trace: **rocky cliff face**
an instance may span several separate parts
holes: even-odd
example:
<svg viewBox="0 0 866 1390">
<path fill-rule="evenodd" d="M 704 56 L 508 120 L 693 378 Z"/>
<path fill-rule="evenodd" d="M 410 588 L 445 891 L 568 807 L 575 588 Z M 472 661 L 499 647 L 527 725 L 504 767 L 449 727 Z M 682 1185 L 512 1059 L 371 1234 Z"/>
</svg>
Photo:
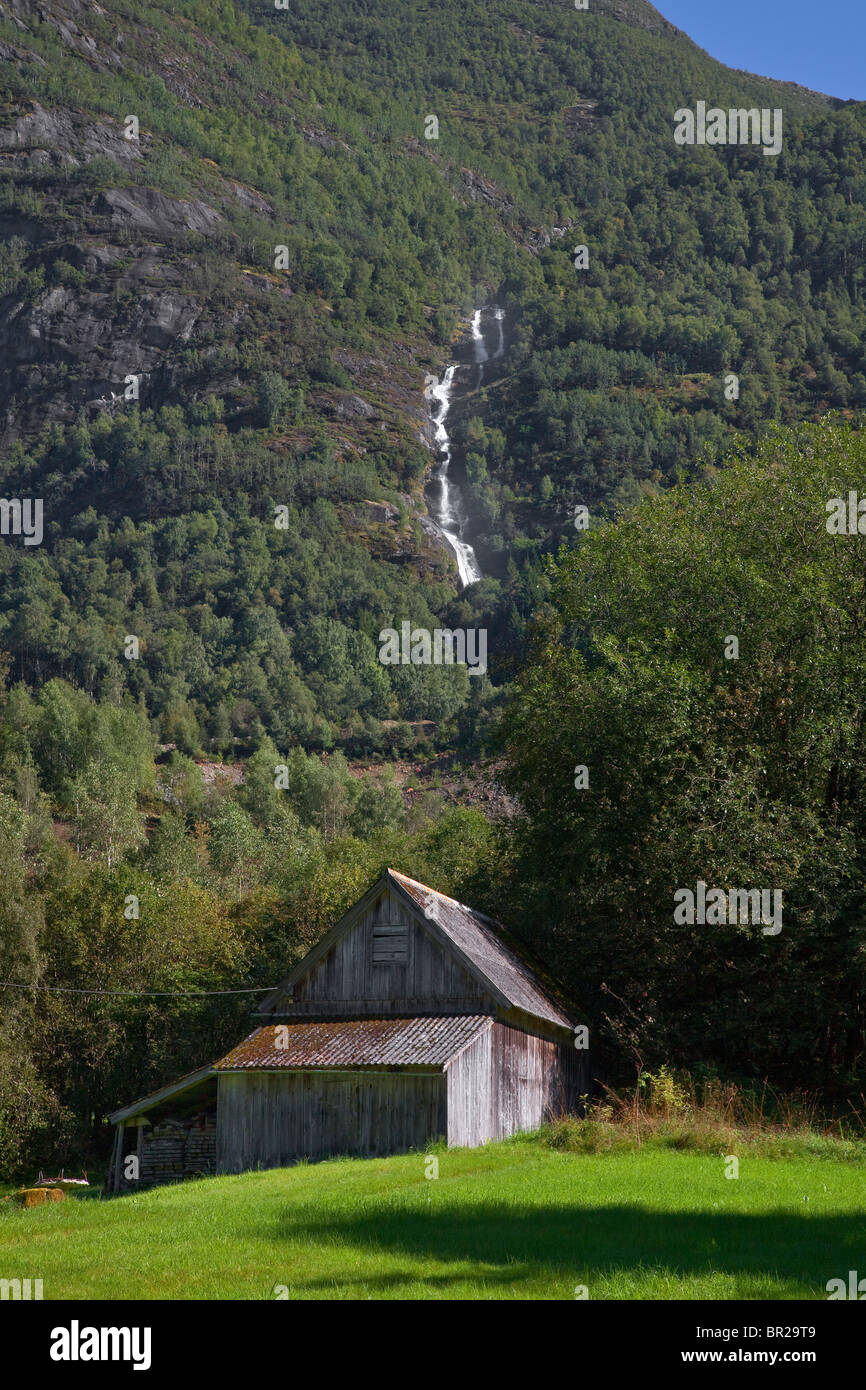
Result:
<svg viewBox="0 0 866 1390">
<path fill-rule="evenodd" d="M 0 445 L 55 424 L 120 410 L 132 391 L 144 408 L 220 394 L 239 422 L 248 419 L 259 378 L 269 356 L 291 375 L 287 322 L 297 285 L 292 273 L 271 274 L 267 259 L 289 230 L 266 191 L 240 181 L 196 148 L 206 143 L 206 125 L 184 125 L 182 111 L 205 112 L 224 97 L 200 58 L 218 51 L 239 120 L 248 124 L 267 111 L 256 136 L 293 125 L 300 139 L 318 152 L 360 159 L 346 141 L 322 128 L 296 92 L 257 91 L 249 86 L 248 65 L 228 44 L 179 17 L 174 27 L 157 24 L 154 9 L 83 0 L 2 0 L 0 52 L 8 66 L 10 99 L 0 113 L 0 232 L 11 249 L 0 287 Z M 340 349 L 331 354 L 350 374 L 363 410 L 326 384 L 310 398 L 324 420 L 339 425 L 339 438 L 364 450 L 371 432 L 426 439 L 422 396 L 423 372 L 432 365 L 429 344 L 416 333 L 411 344 L 384 332 L 369 354 Z M 474 168 L 463 167 L 452 193 L 461 203 L 483 205 L 522 249 L 537 255 L 567 229 L 540 225 L 517 208 L 513 195 Z M 143 85 L 163 91 L 177 140 L 142 126 L 130 140 L 126 120 Z M 306 335 L 327 337 L 327 304 L 302 309 Z M 404 143 L 404 158 L 429 161 L 432 152 L 423 140 Z M 613 6 L 634 23 L 633 3 Z M 652 7 L 636 5 L 637 19 L 645 20 Z M 415 371 L 406 372 L 408 346 Z"/>
<path fill-rule="evenodd" d="M 268 356 L 264 341 L 285 341 L 284 324 L 295 289 L 291 274 L 270 274 L 268 263 L 287 230 L 267 194 L 222 172 L 218 165 L 141 127 L 130 140 L 126 119 L 142 79 L 159 82 L 178 104 L 200 111 L 215 97 L 194 54 L 216 47 L 209 35 L 180 20 L 177 34 L 147 23 L 138 9 L 80 0 L 8 0 L 0 6 L 0 22 L 13 37 L 0 36 L 0 55 L 8 65 L 11 98 L 0 112 L 0 233 L 8 246 L 0 282 L 0 443 L 36 433 L 47 423 L 65 424 L 103 412 L 116 413 L 132 397 L 144 407 L 220 394 L 243 421 Z M 359 390 L 374 383 L 380 404 L 354 407 L 345 394 L 323 387 L 313 401 L 357 447 L 363 429 L 412 431 L 415 438 L 423 425 L 422 368 L 407 382 L 403 363 L 393 372 L 386 353 L 372 352 L 368 366 L 353 360 Z M 50 102 L 23 95 L 23 90 L 49 86 L 72 99 L 78 71 L 87 99 Z M 67 65 L 63 80 L 51 81 L 48 57 L 59 51 Z M 338 144 L 311 124 L 303 133 L 313 144 Z M 242 90 L 242 65 L 238 54 L 236 84 Z M 277 364 L 292 355 L 274 350 Z"/>
<path fill-rule="evenodd" d="M 57 203 L 50 193 L 38 218 L 6 213 L 0 219 L 3 235 L 26 242 L 28 266 L 38 266 L 45 279 L 62 281 L 27 295 L 7 294 L 0 302 L 0 348 L 5 366 L 0 376 L 0 416 L 5 440 L 38 430 L 45 421 L 71 422 L 79 413 L 108 408 L 122 397 L 131 377 L 139 378 L 138 399 L 158 400 L 178 384 L 173 353 L 211 313 L 200 297 L 181 286 L 195 278 L 196 262 L 182 251 L 184 230 L 203 232 L 220 224 L 220 214 L 203 203 L 168 199 L 150 188 L 109 189 L 80 203 L 73 236 L 57 238 L 56 231 L 67 229 L 49 216 Z M 37 118 L 26 127 L 34 139 L 44 133 L 45 123 Z M 28 146 L 27 154 L 39 160 L 40 146 Z M 55 159 L 65 151 L 56 145 L 50 153 Z"/>
</svg>

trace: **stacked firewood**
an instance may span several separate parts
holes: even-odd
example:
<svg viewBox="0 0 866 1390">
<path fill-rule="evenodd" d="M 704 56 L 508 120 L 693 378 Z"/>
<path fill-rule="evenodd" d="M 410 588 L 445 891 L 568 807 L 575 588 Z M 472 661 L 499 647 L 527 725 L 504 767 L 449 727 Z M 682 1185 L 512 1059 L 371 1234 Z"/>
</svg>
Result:
<svg viewBox="0 0 866 1390">
<path fill-rule="evenodd" d="M 185 1161 L 185 1168 L 187 1175 L 212 1172 L 215 1170 L 216 1147 L 216 1123 L 213 1117 L 203 1115 L 195 1118 L 186 1132 Z"/>
<path fill-rule="evenodd" d="M 142 1148 L 140 1182 L 151 1185 L 175 1182 L 187 1176 L 215 1171 L 216 1125 L 213 1117 L 201 1114 L 186 1122 L 166 1120 L 147 1130 Z"/>
<path fill-rule="evenodd" d="M 140 1182 L 150 1184 L 156 1184 L 176 1181 L 184 1176 L 185 1162 L 185 1135 L 182 1127 L 174 1122 L 165 1122 L 146 1131 L 141 1153 Z"/>
</svg>

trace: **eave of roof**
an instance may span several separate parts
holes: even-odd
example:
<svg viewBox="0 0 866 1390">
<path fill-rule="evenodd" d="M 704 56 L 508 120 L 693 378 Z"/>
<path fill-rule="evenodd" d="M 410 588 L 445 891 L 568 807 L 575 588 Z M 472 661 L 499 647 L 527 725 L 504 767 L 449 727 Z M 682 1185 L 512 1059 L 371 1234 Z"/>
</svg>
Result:
<svg viewBox="0 0 866 1390">
<path fill-rule="evenodd" d="M 208 1064 L 130 1105 L 112 1112 L 109 1116 L 110 1123 L 118 1123 L 139 1114 L 200 1084 L 214 1074 L 213 1066 Z"/>
</svg>

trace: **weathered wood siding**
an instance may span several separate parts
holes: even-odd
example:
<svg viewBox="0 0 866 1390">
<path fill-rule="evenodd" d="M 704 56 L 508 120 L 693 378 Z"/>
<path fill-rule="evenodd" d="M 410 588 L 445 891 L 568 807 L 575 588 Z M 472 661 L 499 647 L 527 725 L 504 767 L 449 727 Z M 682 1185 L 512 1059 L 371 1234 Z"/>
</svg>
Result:
<svg viewBox="0 0 866 1390">
<path fill-rule="evenodd" d="M 421 1147 L 447 1133 L 446 1082 L 443 1072 L 343 1071 L 285 1071 L 281 1072 L 226 1073 L 219 1077 L 217 1172 L 234 1172 L 282 1166 L 304 1158 L 313 1160 L 336 1155 L 381 1156 Z"/>
<path fill-rule="evenodd" d="M 492 1073 L 493 1057 L 493 1032 L 495 1024 L 450 1062 L 446 1071 L 448 1116 L 447 1139 L 449 1146 L 476 1147 L 494 1136 L 495 1129 L 494 1095 L 495 1089 Z"/>
<path fill-rule="evenodd" d="M 580 1096 L 589 1090 L 586 1053 L 576 1051 L 570 1042 L 559 1042 L 542 1038 L 496 1021 L 491 1028 L 448 1065 L 448 1144 L 473 1147 L 491 1139 L 503 1138 L 519 1131 L 536 1129 L 547 1120 L 577 1110 Z"/>
<path fill-rule="evenodd" d="M 494 1012 L 492 999 L 452 953 L 443 949 L 409 907 L 387 889 L 295 987 L 291 999 L 284 999 L 281 1006 L 294 1017 L 319 1015 L 356 1017 L 365 1013 L 387 1018 L 431 1012 L 437 1014 Z"/>
</svg>

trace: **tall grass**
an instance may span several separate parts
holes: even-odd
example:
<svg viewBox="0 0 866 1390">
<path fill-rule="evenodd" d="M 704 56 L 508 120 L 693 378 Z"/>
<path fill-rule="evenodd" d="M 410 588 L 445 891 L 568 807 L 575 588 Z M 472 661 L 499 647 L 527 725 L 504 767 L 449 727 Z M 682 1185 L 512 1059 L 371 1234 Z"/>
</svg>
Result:
<svg viewBox="0 0 866 1390">
<path fill-rule="evenodd" d="M 849 1115 L 829 1117 L 819 1096 L 808 1091 L 781 1094 L 767 1083 L 755 1087 L 713 1077 L 700 1080 L 662 1065 L 656 1073 L 641 1072 L 633 1089 L 622 1092 L 603 1086 L 603 1098 L 587 1100 L 583 1117 L 564 1116 L 542 1128 L 537 1137 L 542 1144 L 561 1150 L 590 1153 L 636 1149 L 645 1146 L 733 1156 L 743 1152 L 771 1157 L 821 1156 L 866 1161 L 866 1096 L 860 1094 L 860 1106 L 849 1101 Z"/>
</svg>

